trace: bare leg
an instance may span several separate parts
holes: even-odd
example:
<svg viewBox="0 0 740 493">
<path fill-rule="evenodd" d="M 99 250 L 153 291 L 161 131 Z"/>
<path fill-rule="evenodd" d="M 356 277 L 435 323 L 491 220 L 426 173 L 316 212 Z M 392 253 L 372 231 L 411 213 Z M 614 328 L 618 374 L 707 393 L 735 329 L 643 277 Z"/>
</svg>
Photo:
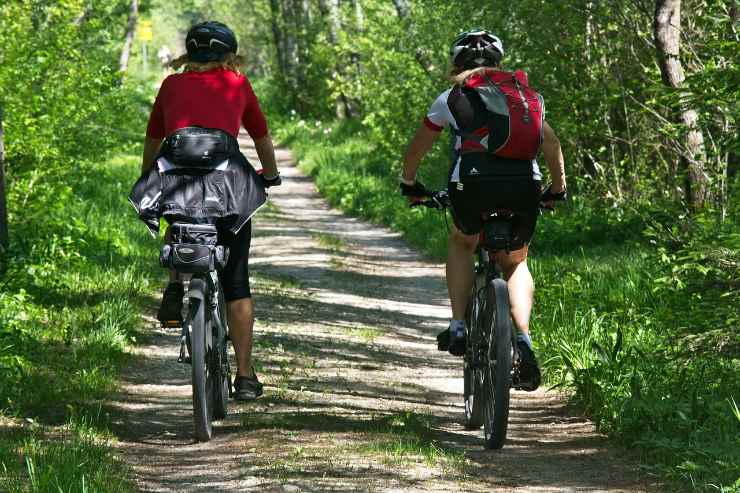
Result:
<svg viewBox="0 0 740 493">
<path fill-rule="evenodd" d="M 474 276 L 473 271 L 473 256 L 478 240 L 478 235 L 466 235 L 459 231 L 453 224 L 448 241 L 448 254 L 446 268 L 446 276 L 449 295 L 452 307 L 452 319 L 463 320 L 465 316 L 465 312 L 470 294 Z"/>
<path fill-rule="evenodd" d="M 534 283 L 526 262 L 527 246 L 522 249 L 508 253 L 502 252 L 497 253 L 496 259 L 503 272 L 507 282 L 511 307 L 512 317 L 516 326 L 521 333 L 528 334 L 534 294 Z"/>
<path fill-rule="evenodd" d="M 253 303 L 251 298 L 242 298 L 227 303 L 227 313 L 230 331 L 230 337 L 235 349 L 237 364 L 237 376 L 252 377 L 254 374 L 252 368 L 252 349 L 254 320 Z"/>
</svg>

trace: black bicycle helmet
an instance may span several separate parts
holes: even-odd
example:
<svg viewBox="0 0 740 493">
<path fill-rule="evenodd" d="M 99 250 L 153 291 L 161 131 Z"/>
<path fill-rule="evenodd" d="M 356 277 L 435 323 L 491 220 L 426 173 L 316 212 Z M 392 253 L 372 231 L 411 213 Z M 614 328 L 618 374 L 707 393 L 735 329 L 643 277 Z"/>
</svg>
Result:
<svg viewBox="0 0 740 493">
<path fill-rule="evenodd" d="M 453 42 L 450 48 L 450 61 L 453 66 L 466 70 L 482 66 L 494 66 L 499 64 L 504 54 L 503 43 L 498 37 L 485 30 L 472 30 L 460 33 Z"/>
<path fill-rule="evenodd" d="M 223 23 L 213 21 L 209 21 L 193 25 L 188 32 L 186 38 L 186 47 L 189 58 L 193 61 L 203 63 L 222 60 L 227 53 L 236 53 L 238 46 L 236 37 L 231 29 Z"/>
</svg>

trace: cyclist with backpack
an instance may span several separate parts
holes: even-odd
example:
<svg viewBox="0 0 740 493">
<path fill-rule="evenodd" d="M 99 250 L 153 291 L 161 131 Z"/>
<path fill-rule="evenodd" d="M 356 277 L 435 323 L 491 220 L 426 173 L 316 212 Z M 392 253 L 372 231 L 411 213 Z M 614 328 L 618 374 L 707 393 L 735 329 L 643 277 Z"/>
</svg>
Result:
<svg viewBox="0 0 740 493">
<path fill-rule="evenodd" d="M 551 207 L 554 200 L 564 200 L 566 193 L 564 159 L 558 138 L 545 120 L 544 102 L 541 96 L 529 87 L 526 74 L 520 70 L 509 72 L 502 69 L 503 45 L 499 38 L 484 30 L 474 30 L 459 34 L 450 48 L 450 78 L 454 85 L 435 100 L 404 154 L 404 163 L 400 186 L 402 194 L 413 203 L 422 200 L 429 193 L 415 176 L 423 158 L 432 147 L 444 128 L 448 127 L 454 136 L 448 188 L 454 225 L 449 236 L 446 275 L 452 310 L 450 326 L 437 336 L 439 349 L 461 357 L 465 352 L 465 313 L 473 281 L 473 256 L 483 224 L 483 214 L 494 209 L 505 209 L 514 212 L 513 237 L 510 251 L 498 251 L 496 260 L 507 282 L 513 319 L 518 331 L 518 346 L 521 354 L 520 375 L 522 389 L 533 391 L 539 386 L 541 377 L 529 334 L 529 324 L 534 294 L 534 283 L 526 262 L 529 244 L 534 232 L 541 200 Z M 543 196 L 536 157 L 541 147 L 553 183 Z"/>
<path fill-rule="evenodd" d="M 218 240 L 229 248 L 228 262 L 219 276 L 226 302 L 230 336 L 236 352 L 237 372 L 234 383 L 234 397 L 239 400 L 253 399 L 262 395 L 262 387 L 252 367 L 253 305 L 250 292 L 248 262 L 251 237 L 251 216 L 265 201 L 264 188 L 280 184 L 273 145 L 266 121 L 248 78 L 241 72 L 241 58 L 237 54 L 237 40 L 231 29 L 219 22 L 203 22 L 192 27 L 186 35 L 187 54 L 171 62 L 174 69 L 185 67 L 182 72 L 171 75 L 165 79 L 156 98 L 148 123 L 143 156 L 141 186 L 160 193 L 149 200 L 139 200 L 137 209 L 142 220 L 154 215 L 154 226 L 158 227 L 158 214 L 165 210 L 168 219 L 207 220 L 218 212 Z M 164 293 L 158 317 L 161 322 L 180 321 L 184 289 L 174 272 Z M 237 141 L 240 125 L 244 127 L 252 138 L 264 173 L 258 176 L 239 150 Z M 192 187 L 193 179 L 188 176 L 200 176 L 202 186 Z M 159 208 L 153 212 L 145 210 L 147 206 Z"/>
</svg>

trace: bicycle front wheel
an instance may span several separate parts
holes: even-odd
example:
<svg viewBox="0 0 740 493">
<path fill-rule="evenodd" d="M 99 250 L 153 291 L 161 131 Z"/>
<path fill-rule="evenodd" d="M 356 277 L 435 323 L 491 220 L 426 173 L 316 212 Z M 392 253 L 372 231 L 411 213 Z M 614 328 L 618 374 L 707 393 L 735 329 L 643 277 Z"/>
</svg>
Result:
<svg viewBox="0 0 740 493">
<path fill-rule="evenodd" d="M 213 376 L 211 370 L 210 353 L 212 353 L 213 339 L 212 334 L 211 317 L 206 314 L 206 296 L 205 283 L 198 279 L 190 280 L 189 300 L 189 323 L 192 352 L 191 367 L 193 396 L 192 394 L 195 434 L 198 441 L 210 441 L 213 431 L 212 423 L 213 417 Z"/>
<path fill-rule="evenodd" d="M 484 309 L 484 300 L 474 286 L 466 314 L 466 321 L 468 329 L 467 346 L 464 358 L 464 390 L 465 424 L 466 428 L 471 430 L 480 428 L 483 423 L 484 417 L 483 403 L 481 388 L 483 381 L 483 373 L 480 365 L 481 331 L 482 314 Z"/>
<path fill-rule="evenodd" d="M 507 432 L 510 398 L 512 359 L 513 346 L 512 341 L 512 324 L 508 291 L 506 283 L 503 279 L 494 279 L 487 289 L 487 301 L 484 319 L 490 331 L 488 341 L 487 359 L 483 372 L 483 385 L 485 397 L 484 413 L 485 447 L 492 449 L 500 449 L 504 444 Z"/>
</svg>

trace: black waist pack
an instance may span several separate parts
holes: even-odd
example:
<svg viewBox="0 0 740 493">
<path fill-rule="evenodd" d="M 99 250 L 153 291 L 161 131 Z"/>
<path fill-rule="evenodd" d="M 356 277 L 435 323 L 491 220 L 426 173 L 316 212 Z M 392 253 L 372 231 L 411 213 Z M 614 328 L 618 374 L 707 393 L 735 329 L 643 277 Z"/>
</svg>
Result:
<svg viewBox="0 0 740 493">
<path fill-rule="evenodd" d="M 163 156 L 176 166 L 186 168 L 210 169 L 216 167 L 239 151 L 238 144 L 235 138 L 228 133 L 221 130 L 193 126 L 195 127 L 186 127 L 178 130 L 166 138 L 162 152 Z"/>
<path fill-rule="evenodd" d="M 203 273 L 215 270 L 222 270 L 226 265 L 228 258 L 228 248 L 217 244 L 217 231 L 216 226 L 209 224 L 194 224 L 174 223 L 171 228 L 172 242 L 161 247 L 160 256 L 160 265 L 165 268 L 170 268 L 183 273 Z"/>
</svg>

